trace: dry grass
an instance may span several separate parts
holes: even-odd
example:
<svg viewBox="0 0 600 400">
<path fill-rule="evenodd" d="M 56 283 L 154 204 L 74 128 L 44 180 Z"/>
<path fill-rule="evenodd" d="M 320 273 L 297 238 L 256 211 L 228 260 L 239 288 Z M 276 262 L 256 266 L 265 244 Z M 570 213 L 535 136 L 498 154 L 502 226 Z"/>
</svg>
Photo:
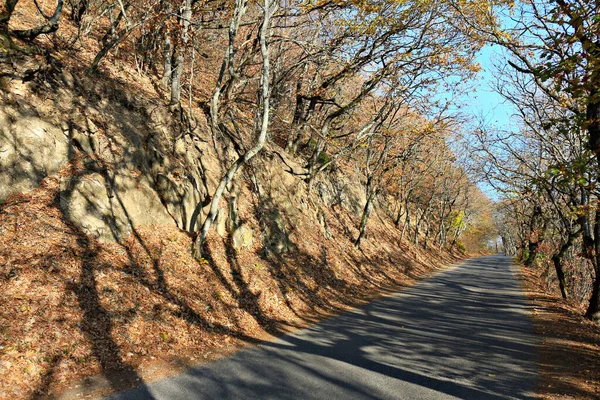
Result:
<svg viewBox="0 0 600 400">
<path fill-rule="evenodd" d="M 257 341 L 307 324 L 412 282 L 445 261 L 433 254 L 426 254 L 398 242 L 396 231 L 373 218 L 369 237 L 360 251 L 352 247 L 353 220 L 343 209 L 327 212 L 333 238 L 327 241 L 319 230 L 308 229 L 309 219 L 296 229 L 302 235 L 295 250 L 284 257 L 265 256 L 258 239 L 252 248 L 236 252 L 226 238 L 213 234 L 207 247 L 206 260 L 198 263 L 190 257 L 191 236 L 173 227 L 150 227 L 136 230 L 123 244 L 100 244 L 65 222 L 58 202 L 59 176 L 45 178 L 41 187 L 30 194 L 10 198 L 0 210 L 0 398 L 26 398 L 59 393 L 82 377 L 102 374 L 108 382 L 108 390 L 117 390 L 147 378 L 144 371 L 158 362 L 191 364 L 218 356 L 219 349 Z M 257 229 L 259 216 L 248 215 L 247 223 Z"/>
</svg>

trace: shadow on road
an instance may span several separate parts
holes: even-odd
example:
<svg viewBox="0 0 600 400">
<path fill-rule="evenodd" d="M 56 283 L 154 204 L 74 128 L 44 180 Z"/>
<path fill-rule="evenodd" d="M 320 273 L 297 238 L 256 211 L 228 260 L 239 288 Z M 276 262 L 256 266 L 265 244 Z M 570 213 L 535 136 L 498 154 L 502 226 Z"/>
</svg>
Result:
<svg viewBox="0 0 600 400">
<path fill-rule="evenodd" d="M 334 398 L 357 399 L 403 398 L 438 399 L 455 397 L 473 399 L 532 398 L 536 377 L 536 342 L 520 288 L 510 269 L 510 259 L 496 256 L 471 260 L 456 268 L 422 282 L 396 295 L 385 298 L 307 329 L 238 353 L 233 357 L 191 370 L 177 377 L 163 380 L 148 386 L 115 395 L 111 399 L 140 399 L 148 391 L 157 399 L 212 398 L 226 399 L 241 398 Z"/>
</svg>

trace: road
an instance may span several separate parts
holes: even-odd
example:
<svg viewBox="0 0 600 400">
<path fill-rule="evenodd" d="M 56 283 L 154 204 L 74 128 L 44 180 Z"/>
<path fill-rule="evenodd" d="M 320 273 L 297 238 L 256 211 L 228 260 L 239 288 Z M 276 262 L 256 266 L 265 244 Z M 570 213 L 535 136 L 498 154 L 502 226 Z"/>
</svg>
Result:
<svg viewBox="0 0 600 400">
<path fill-rule="evenodd" d="M 438 274 L 396 294 L 271 342 L 241 351 L 230 357 L 197 368 L 180 375 L 114 395 L 111 400 L 138 399 L 385 399 L 481 399 L 532 398 L 536 379 L 537 342 L 525 300 L 508 257 L 490 256 L 471 260 Z"/>
</svg>

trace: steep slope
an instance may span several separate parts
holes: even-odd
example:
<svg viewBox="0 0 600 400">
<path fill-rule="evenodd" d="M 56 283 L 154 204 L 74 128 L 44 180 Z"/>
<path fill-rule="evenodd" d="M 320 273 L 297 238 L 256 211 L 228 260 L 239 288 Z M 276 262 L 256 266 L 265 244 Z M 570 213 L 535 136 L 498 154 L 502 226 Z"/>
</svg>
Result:
<svg viewBox="0 0 600 400">
<path fill-rule="evenodd" d="M 310 194 L 305 182 L 293 174 L 302 167 L 275 148 L 269 148 L 240 175 L 223 206 L 209 241 L 205 258 L 198 263 L 190 255 L 191 241 L 229 153 L 218 152 L 211 143 L 188 136 L 173 138 L 177 130 L 167 106 L 154 94 L 138 95 L 149 83 L 142 78 L 126 81 L 102 71 L 91 75 L 51 57 L 13 59 L 12 75 L 5 74 L 1 130 L 0 287 L 0 398 L 23 398 L 60 392 L 76 379 L 102 373 L 112 390 L 144 377 L 143 371 L 159 361 L 193 363 L 232 343 L 251 343 L 371 298 L 385 290 L 405 285 L 452 258 L 424 252 L 398 240 L 398 230 L 381 218 L 371 218 L 368 237 L 359 251 L 351 244 L 357 234 L 356 221 L 365 198 L 352 169 L 325 174 Z"/>
</svg>

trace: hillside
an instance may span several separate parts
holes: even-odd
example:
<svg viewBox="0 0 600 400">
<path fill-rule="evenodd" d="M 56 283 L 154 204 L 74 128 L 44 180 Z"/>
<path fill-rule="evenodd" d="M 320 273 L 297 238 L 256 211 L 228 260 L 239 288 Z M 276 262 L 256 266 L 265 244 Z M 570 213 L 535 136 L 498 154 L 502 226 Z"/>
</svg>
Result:
<svg viewBox="0 0 600 400">
<path fill-rule="evenodd" d="M 65 391 L 86 377 L 102 375 L 107 384 L 100 391 L 110 391 L 230 352 L 237 347 L 289 331 L 407 285 L 445 265 L 482 251 L 494 232 L 489 215 L 490 203 L 471 181 L 445 140 L 451 129 L 445 120 L 418 114 L 422 104 L 394 104 L 401 96 L 383 97 L 381 88 L 359 73 L 347 78 L 336 69 L 345 57 L 315 58 L 300 69 L 293 64 L 299 48 L 271 48 L 275 74 L 266 97 L 256 95 L 265 84 L 258 77 L 266 53 L 235 39 L 237 72 L 228 72 L 232 82 L 224 83 L 217 112 L 209 110 L 227 41 L 225 29 L 202 28 L 190 39 L 181 83 L 179 102 L 173 103 L 173 93 L 162 82 L 159 45 L 145 47 L 155 31 L 178 36 L 185 21 L 158 11 L 150 17 L 140 2 L 127 2 L 127 13 L 114 4 L 106 9 L 102 2 L 65 2 L 59 29 L 35 37 L 5 36 L 0 61 L 0 304 L 0 398 L 52 397 Z M 252 147 L 261 122 L 268 121 L 268 139 L 257 155 L 242 165 L 219 198 L 214 194 L 227 169 Z M 10 19 L 11 33 L 44 22 L 33 1 L 20 1 Z M 250 39 L 259 41 L 260 9 L 251 6 L 240 29 Z M 207 15 L 224 27 L 237 11 L 224 2 L 225 10 L 194 10 L 195 19 Z M 191 251 L 213 203 L 218 209 L 205 241 L 200 241 L 201 256 Z M 318 105 L 291 104 L 314 90 L 321 98 Z M 309 88 L 290 89 L 302 74 L 315 78 Z M 111 40 L 115 41 L 96 68 L 89 68 Z M 305 107 L 301 123 L 295 120 L 294 109 Z M 55 12 L 54 4 L 41 6 L 48 16 Z M 76 5 L 89 4 L 79 17 Z M 359 71 L 368 64 L 357 64 L 348 70 Z M 326 91 L 317 86 L 328 80 Z M 387 69 L 381 75 L 394 80 Z"/>
<path fill-rule="evenodd" d="M 253 342 L 362 301 L 389 289 L 405 285 L 453 258 L 400 241 L 393 222 L 374 217 L 369 224 L 370 234 L 359 250 L 352 245 L 357 233 L 355 221 L 360 210 L 361 193 L 350 177 L 331 175 L 319 182 L 322 196 L 309 197 L 305 183 L 286 172 L 286 165 L 268 148 L 256 163 L 257 172 L 250 171 L 239 182 L 238 200 L 240 229 L 228 235 L 224 218 L 210 236 L 205 257 L 199 263 L 190 256 L 192 234 L 185 228 L 193 224 L 193 200 L 186 198 L 180 204 L 162 199 L 151 170 L 136 170 L 134 163 L 143 167 L 156 161 L 137 145 L 148 141 L 152 131 L 143 123 L 148 104 L 121 103 L 130 94 L 121 88 L 122 98 L 109 98 L 109 111 L 85 104 L 85 98 L 94 97 L 102 104 L 103 95 L 46 78 L 43 82 L 56 82 L 47 92 L 40 88 L 8 91 L 3 115 L 6 121 L 16 121 L 3 130 L 10 149 L 22 152 L 11 159 L 13 169 L 2 173 L 3 179 L 23 178 L 4 187 L 20 188 L 5 199 L 0 216 L 0 264 L 2 268 L 2 308 L 0 312 L 3 340 L 2 397 L 26 397 L 62 389 L 75 378 L 123 369 L 132 373 L 158 360 L 193 362 L 233 341 Z M 98 127 L 96 132 L 84 131 L 79 124 L 68 137 L 61 129 L 73 115 L 68 112 L 57 113 L 49 93 L 80 93 L 73 101 L 82 115 L 94 115 L 95 121 L 79 122 Z M 218 164 L 209 147 L 202 143 L 202 161 L 217 169 L 206 177 L 209 191 L 218 173 Z M 92 137 L 106 153 L 86 153 L 86 137 Z M 177 174 L 177 155 L 170 154 L 174 168 L 168 173 Z M 335 194 L 337 179 L 343 179 L 342 190 Z M 261 187 L 260 194 L 253 190 L 255 179 Z M 104 92 L 115 93 L 117 88 L 103 87 Z M 105 175 L 112 181 L 109 196 Z M 62 68 L 61 75 L 78 74 Z M 8 133 L 14 133 L 14 142 L 9 142 Z M 109 80 L 100 74 L 95 81 Z M 77 79 L 89 84 L 88 76 Z"/>
</svg>

